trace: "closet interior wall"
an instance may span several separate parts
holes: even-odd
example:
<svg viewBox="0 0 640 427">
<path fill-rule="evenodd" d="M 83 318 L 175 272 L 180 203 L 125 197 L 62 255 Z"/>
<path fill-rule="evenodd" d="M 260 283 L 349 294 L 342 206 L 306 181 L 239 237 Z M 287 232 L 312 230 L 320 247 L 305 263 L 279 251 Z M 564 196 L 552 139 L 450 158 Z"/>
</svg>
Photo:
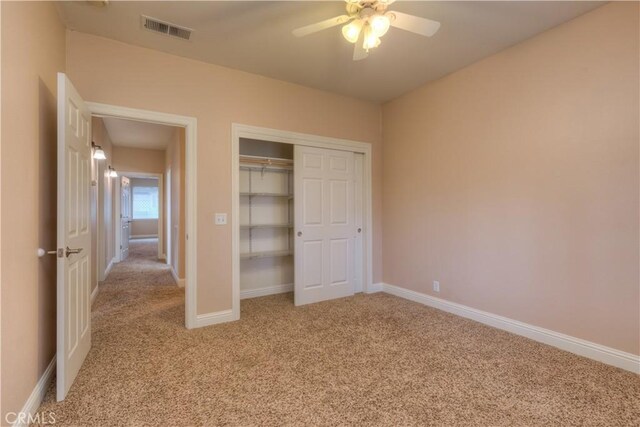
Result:
<svg viewBox="0 0 640 427">
<path fill-rule="evenodd" d="M 293 146 L 289 144 L 240 139 L 240 169 L 239 173 L 240 207 L 240 280 L 241 298 L 245 298 L 292 291 L 294 279 L 293 242 Z"/>
</svg>

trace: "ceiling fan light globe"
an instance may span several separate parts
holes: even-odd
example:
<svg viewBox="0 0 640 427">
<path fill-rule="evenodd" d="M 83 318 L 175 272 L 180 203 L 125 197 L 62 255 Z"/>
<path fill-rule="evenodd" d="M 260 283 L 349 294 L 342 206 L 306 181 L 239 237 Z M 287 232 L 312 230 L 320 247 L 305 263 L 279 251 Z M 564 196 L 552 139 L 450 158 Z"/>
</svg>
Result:
<svg viewBox="0 0 640 427">
<path fill-rule="evenodd" d="M 367 51 L 370 49 L 375 48 L 379 46 L 381 42 L 379 38 L 372 29 L 371 25 L 367 25 L 365 29 L 363 47 Z"/>
<path fill-rule="evenodd" d="M 372 32 L 379 38 L 386 34 L 390 27 L 390 19 L 385 15 L 376 15 L 370 19 L 370 24 Z"/>
<path fill-rule="evenodd" d="M 359 37 L 362 27 L 362 23 L 359 21 L 352 21 L 352 22 L 342 27 L 342 33 L 345 39 L 351 43 L 356 43 Z"/>
</svg>

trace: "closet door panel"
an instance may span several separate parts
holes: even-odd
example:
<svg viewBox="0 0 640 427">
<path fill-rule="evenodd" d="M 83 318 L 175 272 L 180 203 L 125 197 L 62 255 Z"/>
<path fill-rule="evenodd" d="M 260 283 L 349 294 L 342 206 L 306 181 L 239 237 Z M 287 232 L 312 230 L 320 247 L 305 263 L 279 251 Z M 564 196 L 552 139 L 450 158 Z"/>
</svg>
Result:
<svg viewBox="0 0 640 427">
<path fill-rule="evenodd" d="M 330 225 L 348 225 L 349 221 L 349 196 L 348 191 L 349 183 L 345 180 L 331 180 L 329 186 L 329 217 Z"/>
<path fill-rule="evenodd" d="M 302 265 L 303 277 L 303 286 L 305 290 L 323 287 L 324 282 L 323 277 L 324 253 L 324 242 L 321 240 L 312 240 L 303 242 L 303 261 Z"/>
<path fill-rule="evenodd" d="M 323 197 L 324 199 L 323 183 L 322 179 L 316 178 L 303 178 L 301 194 L 297 195 L 302 201 L 302 226 L 322 226 L 323 220 Z"/>
<path fill-rule="evenodd" d="M 349 266 L 351 258 L 350 253 L 350 239 L 338 238 L 330 240 L 330 285 L 332 286 L 345 284 L 348 280 L 349 270 Z"/>
<path fill-rule="evenodd" d="M 354 211 L 354 153 L 335 150 L 322 149 L 300 146 L 296 146 L 294 152 L 294 185 L 295 193 L 294 204 L 295 290 L 295 304 L 300 305 L 352 295 L 354 291 L 353 273 L 354 269 L 353 239 L 355 234 Z"/>
</svg>

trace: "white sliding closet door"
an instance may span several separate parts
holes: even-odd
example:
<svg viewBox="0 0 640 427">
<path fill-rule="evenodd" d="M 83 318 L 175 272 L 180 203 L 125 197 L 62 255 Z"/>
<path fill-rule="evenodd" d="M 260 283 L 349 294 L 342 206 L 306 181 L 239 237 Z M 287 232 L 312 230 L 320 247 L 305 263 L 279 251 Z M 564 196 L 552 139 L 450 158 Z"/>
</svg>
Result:
<svg viewBox="0 0 640 427">
<path fill-rule="evenodd" d="M 353 295 L 354 291 L 355 246 L 354 242 L 356 234 L 354 192 L 354 154 L 350 152 L 315 148 L 296 145 L 294 153 L 295 281 L 295 305 L 301 305 Z"/>
</svg>

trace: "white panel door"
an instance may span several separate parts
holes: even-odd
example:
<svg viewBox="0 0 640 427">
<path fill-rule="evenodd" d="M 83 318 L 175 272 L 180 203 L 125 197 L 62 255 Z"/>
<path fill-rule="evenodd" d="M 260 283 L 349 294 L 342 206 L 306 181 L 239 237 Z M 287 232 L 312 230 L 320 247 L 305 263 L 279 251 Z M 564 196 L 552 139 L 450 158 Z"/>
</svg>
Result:
<svg viewBox="0 0 640 427">
<path fill-rule="evenodd" d="M 354 239 L 356 232 L 354 209 L 354 154 L 350 152 L 315 148 L 296 145 L 294 153 L 295 265 L 295 305 L 301 305 L 353 295 L 354 291 Z"/>
<path fill-rule="evenodd" d="M 364 154 L 360 153 L 354 153 L 354 181 L 355 187 L 354 191 L 355 209 L 355 215 L 354 219 L 356 228 L 356 232 L 354 240 L 355 247 L 354 251 L 355 255 L 354 267 L 354 291 L 357 293 L 363 291 L 363 284 L 365 275 L 364 270 L 364 216 Z"/>
<path fill-rule="evenodd" d="M 121 211 L 120 215 L 121 219 L 121 253 L 120 260 L 123 261 L 128 257 L 129 251 L 129 245 L 131 221 L 131 190 L 129 178 L 123 176 L 121 179 Z"/>
<path fill-rule="evenodd" d="M 91 276 L 90 188 L 91 124 L 90 114 L 83 101 L 64 73 L 58 73 L 58 171 L 57 194 L 58 199 L 57 242 L 58 249 L 57 280 L 57 401 L 63 400 L 70 388 L 91 346 L 90 310 Z"/>
</svg>

